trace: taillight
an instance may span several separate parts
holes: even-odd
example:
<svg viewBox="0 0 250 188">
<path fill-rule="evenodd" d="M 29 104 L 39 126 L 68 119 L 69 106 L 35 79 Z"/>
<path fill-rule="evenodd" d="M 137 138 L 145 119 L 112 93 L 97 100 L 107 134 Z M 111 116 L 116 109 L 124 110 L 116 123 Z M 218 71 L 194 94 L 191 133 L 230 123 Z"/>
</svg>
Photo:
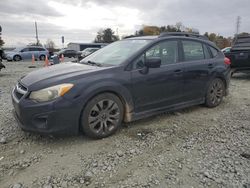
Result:
<svg viewBox="0 0 250 188">
<path fill-rule="evenodd" d="M 224 63 L 227 65 L 231 65 L 231 60 L 229 58 L 225 57 L 224 59 Z"/>
</svg>

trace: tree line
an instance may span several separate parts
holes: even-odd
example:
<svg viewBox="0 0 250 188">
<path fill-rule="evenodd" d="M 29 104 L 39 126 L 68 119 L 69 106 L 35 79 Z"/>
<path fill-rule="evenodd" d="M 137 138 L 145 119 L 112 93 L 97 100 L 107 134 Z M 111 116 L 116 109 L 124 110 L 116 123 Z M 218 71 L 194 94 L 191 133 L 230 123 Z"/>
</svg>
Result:
<svg viewBox="0 0 250 188">
<path fill-rule="evenodd" d="M 134 34 L 123 36 L 121 38 L 127 38 L 141 36 L 158 35 L 163 32 L 189 32 L 199 34 L 199 30 L 195 28 L 189 27 L 184 26 L 181 22 L 178 22 L 174 25 L 160 26 L 153 26 L 143 25 L 141 29 L 137 30 Z M 111 43 L 121 39 L 117 34 L 116 36 L 115 32 L 110 28 L 105 28 L 107 29 L 102 29 L 98 31 L 96 36 L 93 42 L 98 43 Z M 234 38 L 235 37 L 225 37 L 219 34 L 205 32 L 203 35 L 207 37 L 208 39 L 216 44 L 221 49 L 232 45 Z M 44 46 L 48 48 L 52 51 L 54 51 L 55 47 L 55 43 L 50 39 L 49 38 Z M 0 47 L 4 46 L 4 42 L 1 37 L 1 27 L 0 32 Z M 33 43 L 28 44 L 30 45 L 37 45 L 42 46 L 42 45 L 39 41 L 39 44 Z M 244 32 L 239 34 L 240 35 L 248 35 L 249 33 Z"/>
<path fill-rule="evenodd" d="M 128 38 L 141 36 L 158 35 L 163 32 L 187 32 L 199 34 L 199 30 L 195 28 L 189 27 L 184 26 L 181 22 L 177 22 L 175 25 L 159 26 L 161 27 L 155 26 L 151 26 L 143 25 L 141 29 L 136 31 L 135 33 L 130 35 L 124 36 L 121 38 Z M 234 38 L 235 37 L 225 37 L 219 34 L 205 32 L 203 35 L 207 37 L 210 41 L 214 42 L 220 49 L 231 46 L 233 42 Z M 111 28 L 107 28 L 101 30 L 97 32 L 97 36 L 94 40 L 95 43 L 111 43 L 115 41 L 120 40 L 119 36 L 115 35 L 115 33 Z M 239 34 L 240 35 L 248 35 L 249 33 L 244 32 Z"/>
</svg>

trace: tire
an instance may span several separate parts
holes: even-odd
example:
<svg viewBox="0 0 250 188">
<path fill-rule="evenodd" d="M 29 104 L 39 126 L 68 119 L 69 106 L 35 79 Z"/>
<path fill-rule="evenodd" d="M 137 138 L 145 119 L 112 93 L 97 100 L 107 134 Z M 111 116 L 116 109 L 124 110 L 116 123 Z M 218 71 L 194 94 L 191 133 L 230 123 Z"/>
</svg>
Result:
<svg viewBox="0 0 250 188">
<path fill-rule="evenodd" d="M 109 93 L 104 93 L 99 95 L 98 95 L 90 100 L 85 107 L 82 113 L 81 120 L 81 127 L 84 133 L 88 136 L 92 138 L 98 139 L 107 137 L 115 133 L 117 130 L 121 125 L 123 119 L 124 111 L 123 105 L 121 101 L 116 95 Z"/>
<path fill-rule="evenodd" d="M 14 61 L 21 61 L 22 59 L 20 55 L 15 55 L 13 58 Z"/>
<path fill-rule="evenodd" d="M 220 79 L 218 78 L 214 78 L 210 83 L 206 94 L 205 103 L 206 106 L 212 108 L 218 106 L 222 101 L 226 91 L 224 82 Z"/>
<path fill-rule="evenodd" d="M 45 55 L 40 55 L 39 59 L 42 61 L 45 61 L 45 57 L 46 59 Z"/>
</svg>

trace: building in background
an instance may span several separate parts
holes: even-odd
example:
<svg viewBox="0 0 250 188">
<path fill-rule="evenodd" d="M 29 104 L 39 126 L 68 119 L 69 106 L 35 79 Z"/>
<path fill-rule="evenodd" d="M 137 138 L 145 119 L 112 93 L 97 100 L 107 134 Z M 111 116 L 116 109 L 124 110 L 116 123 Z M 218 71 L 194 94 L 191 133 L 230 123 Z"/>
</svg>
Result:
<svg viewBox="0 0 250 188">
<path fill-rule="evenodd" d="M 109 44 L 105 43 L 69 43 L 68 45 L 68 49 L 77 51 L 81 51 L 87 48 L 101 48 Z"/>
</svg>

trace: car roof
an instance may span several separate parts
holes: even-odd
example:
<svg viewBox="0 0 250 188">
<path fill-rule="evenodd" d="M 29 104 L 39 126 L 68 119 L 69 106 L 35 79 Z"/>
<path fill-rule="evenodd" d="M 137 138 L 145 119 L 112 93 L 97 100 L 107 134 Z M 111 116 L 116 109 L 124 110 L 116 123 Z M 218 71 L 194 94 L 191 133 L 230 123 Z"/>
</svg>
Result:
<svg viewBox="0 0 250 188">
<path fill-rule="evenodd" d="M 163 39 L 169 38 L 170 39 L 189 39 L 198 41 L 203 42 L 205 42 L 212 46 L 216 48 L 218 48 L 215 44 L 206 37 L 205 36 L 193 33 L 181 32 L 168 32 L 164 33 L 159 34 L 161 35 L 147 36 L 142 36 L 127 38 L 123 40 L 154 40 L 159 41 Z"/>
<path fill-rule="evenodd" d="M 25 48 L 29 47 L 36 48 L 42 48 L 46 49 L 44 47 L 40 46 L 25 46 L 27 47 L 23 47 Z"/>
<path fill-rule="evenodd" d="M 154 35 L 156 36 L 139 36 L 123 39 L 126 40 L 153 40 L 158 38 L 158 36 Z"/>
</svg>

